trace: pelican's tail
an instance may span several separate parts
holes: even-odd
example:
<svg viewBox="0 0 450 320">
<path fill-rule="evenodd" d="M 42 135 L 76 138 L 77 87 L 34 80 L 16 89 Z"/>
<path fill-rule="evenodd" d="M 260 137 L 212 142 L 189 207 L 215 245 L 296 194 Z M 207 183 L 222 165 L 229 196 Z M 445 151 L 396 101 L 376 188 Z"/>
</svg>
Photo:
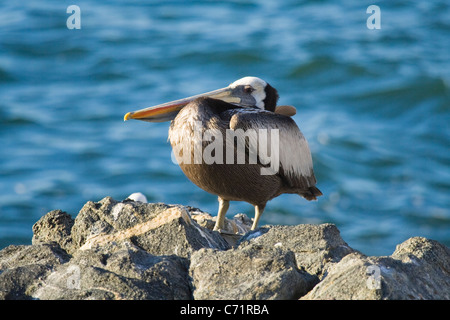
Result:
<svg viewBox="0 0 450 320">
<path fill-rule="evenodd" d="M 313 200 L 317 200 L 317 196 L 318 197 L 323 195 L 321 191 L 316 187 L 315 186 L 311 186 L 306 190 L 300 193 L 299 194 L 306 199 L 310 201 Z"/>
</svg>

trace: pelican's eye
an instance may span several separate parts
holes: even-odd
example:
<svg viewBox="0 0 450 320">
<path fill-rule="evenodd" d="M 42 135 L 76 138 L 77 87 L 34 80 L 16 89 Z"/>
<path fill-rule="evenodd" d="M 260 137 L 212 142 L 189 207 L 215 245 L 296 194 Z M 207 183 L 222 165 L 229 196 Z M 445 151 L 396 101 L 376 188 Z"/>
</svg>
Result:
<svg viewBox="0 0 450 320">
<path fill-rule="evenodd" d="M 250 85 L 246 85 L 245 87 L 244 85 L 243 91 L 248 94 L 252 93 L 255 89 L 251 86 Z"/>
</svg>

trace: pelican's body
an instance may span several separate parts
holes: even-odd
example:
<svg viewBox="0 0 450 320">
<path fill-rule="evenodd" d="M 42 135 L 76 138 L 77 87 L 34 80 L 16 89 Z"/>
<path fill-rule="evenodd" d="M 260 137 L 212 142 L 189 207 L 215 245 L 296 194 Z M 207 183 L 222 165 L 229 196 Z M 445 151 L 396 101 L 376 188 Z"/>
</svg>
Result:
<svg viewBox="0 0 450 320">
<path fill-rule="evenodd" d="M 276 90 L 259 78 L 247 77 L 235 82 L 226 88 L 207 94 L 177 101 L 126 115 L 124 119 L 134 118 L 155 122 L 155 110 L 168 109 L 164 114 L 170 113 L 173 119 L 169 131 L 169 139 L 174 151 L 175 157 L 184 173 L 191 181 L 204 190 L 219 197 L 219 210 L 215 230 L 223 229 L 225 216 L 230 201 L 245 201 L 255 206 L 255 217 L 252 228 L 256 228 L 261 215 L 268 201 L 284 193 L 296 193 L 310 201 L 323 194 L 315 186 L 316 182 L 311 155 L 307 142 L 294 121 L 288 116 L 274 112 L 278 96 Z M 245 155 L 239 155 L 239 142 L 245 147 Z M 270 159 L 268 153 L 260 152 L 262 148 L 269 151 L 274 158 Z M 277 161 L 272 171 L 268 170 L 274 165 L 270 161 Z M 265 135 L 270 138 L 260 140 Z M 273 129 L 276 135 L 271 136 Z M 177 106 L 175 112 L 172 106 Z M 212 147 L 216 148 L 211 152 Z"/>
</svg>

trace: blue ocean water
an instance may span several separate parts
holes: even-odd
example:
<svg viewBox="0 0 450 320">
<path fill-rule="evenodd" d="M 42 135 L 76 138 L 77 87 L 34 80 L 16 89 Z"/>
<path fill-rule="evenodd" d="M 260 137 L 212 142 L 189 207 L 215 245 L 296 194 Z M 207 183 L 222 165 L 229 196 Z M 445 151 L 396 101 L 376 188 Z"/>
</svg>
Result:
<svg viewBox="0 0 450 320">
<path fill-rule="evenodd" d="M 424 236 L 450 245 L 450 6 L 448 1 L 328 1 L 180 1 L 108 1 L 78 0 L 68 1 L 33 0 L 1 2 L 0 8 L 0 248 L 13 244 L 30 244 L 33 224 L 49 210 L 62 209 L 75 217 L 85 202 L 109 196 L 120 200 L 137 191 L 144 193 L 150 201 L 191 205 L 216 215 L 217 198 L 194 186 L 171 160 L 171 148 L 167 141 L 168 123 L 122 122 L 126 112 L 226 86 L 235 80 L 248 75 L 262 77 L 279 91 L 281 104 L 295 105 L 298 113 L 294 118 L 308 140 L 313 156 L 318 186 L 325 195 L 316 202 L 309 202 L 295 195 L 283 195 L 268 202 L 261 224 L 335 223 L 350 246 L 369 255 L 390 255 L 397 244 L 413 236 Z M 381 29 L 368 29 L 366 8 L 374 3 L 381 9 Z M 74 3 L 81 9 L 81 29 L 67 29 L 66 22 L 70 15 L 65 10 Z M 230 207 L 228 217 L 240 212 L 253 216 L 253 206 L 235 201 Z"/>
</svg>

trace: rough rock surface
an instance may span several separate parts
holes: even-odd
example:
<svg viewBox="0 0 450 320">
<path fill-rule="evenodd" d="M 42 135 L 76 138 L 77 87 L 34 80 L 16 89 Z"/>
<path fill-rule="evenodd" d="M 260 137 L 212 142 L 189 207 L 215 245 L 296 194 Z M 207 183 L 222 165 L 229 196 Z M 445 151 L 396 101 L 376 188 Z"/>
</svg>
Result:
<svg viewBox="0 0 450 320">
<path fill-rule="evenodd" d="M 385 299 L 389 300 L 420 299 L 450 299 L 450 250 L 438 242 L 419 237 L 409 239 L 398 246 L 392 255 L 388 257 L 368 257 L 356 252 L 348 255 L 330 268 L 328 275 L 312 290 L 301 299 L 343 299 L 376 300 Z"/>
<path fill-rule="evenodd" d="M 195 208 L 157 203 L 145 203 L 129 200 L 119 202 L 107 197 L 100 201 L 86 203 L 75 218 L 60 210 L 51 211 L 40 219 L 33 227 L 32 245 L 10 246 L 0 251 L 0 299 L 241 299 L 450 299 L 450 249 L 438 242 L 417 236 L 399 244 L 391 256 L 369 257 L 349 247 L 341 237 L 338 229 L 333 224 L 285 226 L 266 226 L 250 233 L 251 219 L 241 214 L 226 220 L 226 234 L 212 231 L 215 218 Z"/>
<path fill-rule="evenodd" d="M 297 299 L 309 291 L 315 283 L 315 278 L 304 271 L 297 269 L 294 252 L 273 247 L 250 244 L 234 250 L 221 251 L 212 249 L 203 249 L 196 252 L 192 255 L 190 269 L 194 290 L 195 299 L 253 299 Z"/>
</svg>

